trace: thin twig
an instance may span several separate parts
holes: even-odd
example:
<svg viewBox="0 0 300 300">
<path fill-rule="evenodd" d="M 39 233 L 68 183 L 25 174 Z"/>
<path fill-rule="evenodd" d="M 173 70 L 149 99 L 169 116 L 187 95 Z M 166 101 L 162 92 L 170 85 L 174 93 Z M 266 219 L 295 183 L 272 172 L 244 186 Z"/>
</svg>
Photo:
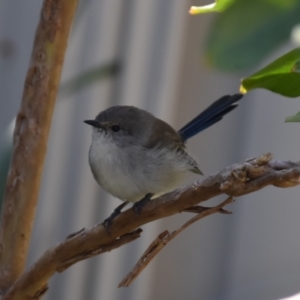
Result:
<svg viewBox="0 0 300 300">
<path fill-rule="evenodd" d="M 118 287 L 128 287 L 134 280 L 145 268 L 162 249 L 173 239 L 180 233 L 185 229 L 197 221 L 205 217 L 218 212 L 225 206 L 233 202 L 234 201 L 231 196 L 224 201 L 220 204 L 214 207 L 206 209 L 205 208 L 195 216 L 185 223 L 179 228 L 171 233 L 171 234 L 167 231 L 162 233 L 153 241 L 133 268 L 124 278 L 119 284 Z"/>
<path fill-rule="evenodd" d="M 152 200 L 145 205 L 142 212 L 137 216 L 132 209 L 128 209 L 116 217 L 111 227 L 111 232 L 110 236 L 101 224 L 97 225 L 90 229 L 82 231 L 74 236 L 67 239 L 60 244 L 50 249 L 43 254 L 40 259 L 19 278 L 1 300 L 15 300 L 30 299 L 47 284 L 52 275 L 59 270 L 61 264 L 77 256 L 109 244 L 123 235 L 132 231 L 147 223 L 181 212 L 188 208 L 193 207 L 204 201 L 208 200 L 218 195 L 225 194 L 235 197 L 251 193 L 270 185 L 285 187 L 294 186 L 300 184 L 300 163 L 277 161 L 271 161 L 272 157 L 270 153 L 254 159 L 230 166 L 221 171 L 217 174 L 209 176 L 186 187 Z M 202 212 L 207 214 L 207 209 Z"/>
<path fill-rule="evenodd" d="M 82 260 L 93 257 L 100 254 L 107 252 L 109 252 L 121 246 L 131 242 L 139 238 L 142 231 L 142 229 L 138 228 L 139 229 L 135 230 L 116 239 L 112 242 L 99 248 L 98 248 L 81 253 L 63 262 L 57 267 L 56 271 L 60 273 L 74 264 Z M 79 234 L 77 231 L 76 235 Z M 79 231 L 82 232 L 83 230 Z"/>
</svg>

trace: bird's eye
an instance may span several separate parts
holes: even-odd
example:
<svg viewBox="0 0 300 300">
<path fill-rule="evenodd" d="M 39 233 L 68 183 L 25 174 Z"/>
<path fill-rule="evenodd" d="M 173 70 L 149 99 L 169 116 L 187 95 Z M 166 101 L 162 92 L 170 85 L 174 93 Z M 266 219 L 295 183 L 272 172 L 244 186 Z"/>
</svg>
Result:
<svg viewBox="0 0 300 300">
<path fill-rule="evenodd" d="M 120 126 L 118 125 L 114 125 L 113 124 L 112 129 L 114 132 L 118 132 L 120 130 Z"/>
</svg>

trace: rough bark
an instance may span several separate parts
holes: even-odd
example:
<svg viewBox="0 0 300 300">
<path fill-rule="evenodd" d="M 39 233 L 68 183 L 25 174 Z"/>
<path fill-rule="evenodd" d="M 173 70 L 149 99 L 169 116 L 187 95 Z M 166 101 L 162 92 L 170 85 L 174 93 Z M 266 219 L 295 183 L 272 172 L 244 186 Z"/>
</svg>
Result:
<svg viewBox="0 0 300 300">
<path fill-rule="evenodd" d="M 218 195 L 224 194 L 235 197 L 251 193 L 270 185 L 281 187 L 292 187 L 300 184 L 300 163 L 277 161 L 271 160 L 272 156 L 269 153 L 258 158 L 252 159 L 239 164 L 235 164 L 226 168 L 217 174 L 209 176 L 186 187 L 162 196 L 147 203 L 143 209 L 142 214 L 136 215 L 131 208 L 120 214 L 113 222 L 110 236 L 101 224 L 99 224 L 88 230 L 84 229 L 70 236 L 62 243 L 46 251 L 36 263 L 18 279 L 3 298 L 3 300 L 35 299 L 35 295 L 44 293 L 47 289 L 47 284 L 50 278 L 55 272 L 59 272 L 79 261 L 91 256 L 108 251 L 124 244 L 122 241 L 128 241 L 133 240 L 139 235 L 140 231 L 134 231 L 130 237 L 131 232 L 140 226 L 155 220 L 176 214 L 188 209 L 188 211 L 198 211 L 189 208 Z M 219 208 L 211 211 L 217 212 L 222 208 L 222 204 Z M 201 213 L 204 209 L 197 209 Z M 226 204 L 229 200 L 222 203 Z"/>
</svg>

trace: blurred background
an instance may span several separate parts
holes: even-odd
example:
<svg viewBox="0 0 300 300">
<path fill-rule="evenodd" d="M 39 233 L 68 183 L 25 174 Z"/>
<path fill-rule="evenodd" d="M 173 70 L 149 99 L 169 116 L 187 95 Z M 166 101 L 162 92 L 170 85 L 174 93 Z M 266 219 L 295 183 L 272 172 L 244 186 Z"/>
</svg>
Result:
<svg viewBox="0 0 300 300">
<path fill-rule="evenodd" d="M 63 71 L 62 82 L 53 119 L 42 185 L 32 240 L 28 265 L 32 264 L 45 250 L 63 240 L 67 235 L 84 227 L 88 228 L 105 219 L 120 202 L 107 194 L 95 183 L 88 164 L 88 152 L 91 140 L 91 128 L 82 121 L 93 118 L 101 111 L 112 105 L 134 105 L 149 111 L 178 129 L 220 96 L 238 92 L 240 80 L 296 46 L 299 41 L 300 0 L 236 0 L 225 13 L 189 16 L 189 6 L 209 4 L 203 0 L 85 0 L 80 2 L 71 34 Z M 216 214 L 195 224 L 178 237 L 163 250 L 129 288 L 117 288 L 118 284 L 157 235 L 165 229 L 174 230 L 192 215 L 182 214 L 143 226 L 144 232 L 139 240 L 106 254 L 77 264 L 61 274 L 56 274 L 50 283 L 50 289 L 44 299 L 106 299 L 112 300 L 189 299 L 252 300 L 281 299 L 300 292 L 300 250 L 299 187 L 284 190 L 273 187 L 269 187 L 239 199 L 229 207 L 233 215 Z M 295 114 L 300 108 L 299 99 L 288 99 L 261 89 L 244 96 L 238 108 L 219 123 L 188 142 L 188 150 L 198 161 L 205 175 L 212 174 L 233 163 L 271 151 L 277 159 L 298 161 L 299 157 L 299 123 L 284 123 L 285 117 Z M 16 1 L 2 0 L 0 4 L 0 192 L 2 193 L 10 155 L 12 122 L 18 110 L 42 1 Z M 207 203 L 211 206 L 226 197 L 222 196 Z"/>
</svg>

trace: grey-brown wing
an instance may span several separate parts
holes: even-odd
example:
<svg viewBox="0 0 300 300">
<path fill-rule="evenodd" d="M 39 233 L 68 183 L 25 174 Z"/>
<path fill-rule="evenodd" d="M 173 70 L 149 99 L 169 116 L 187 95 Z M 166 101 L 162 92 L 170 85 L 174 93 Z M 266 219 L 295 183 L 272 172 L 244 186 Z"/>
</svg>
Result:
<svg viewBox="0 0 300 300">
<path fill-rule="evenodd" d="M 201 175 L 203 175 L 202 171 L 200 170 L 198 165 L 196 161 L 183 149 L 185 157 L 185 158 L 188 162 L 188 163 L 191 168 L 191 172 Z"/>
<path fill-rule="evenodd" d="M 184 142 L 183 144 L 182 139 L 178 132 L 165 122 L 159 119 L 156 119 L 156 122 L 153 123 L 151 133 L 147 140 L 147 143 L 143 144 L 146 148 L 163 147 L 167 147 L 171 149 L 169 150 L 181 152 L 181 155 L 185 158 L 188 163 L 190 167 L 191 172 L 198 174 L 203 175 L 203 174 L 199 168 L 197 162 L 186 152 Z"/>
<path fill-rule="evenodd" d="M 185 147 L 182 141 L 180 136 L 175 129 L 173 129 L 170 125 L 163 121 L 159 119 L 156 119 L 151 125 L 151 130 L 150 127 L 148 132 L 149 134 L 143 146 L 147 148 L 162 147 L 167 146 L 175 149 L 180 148 L 178 149 L 183 148 Z"/>
</svg>

